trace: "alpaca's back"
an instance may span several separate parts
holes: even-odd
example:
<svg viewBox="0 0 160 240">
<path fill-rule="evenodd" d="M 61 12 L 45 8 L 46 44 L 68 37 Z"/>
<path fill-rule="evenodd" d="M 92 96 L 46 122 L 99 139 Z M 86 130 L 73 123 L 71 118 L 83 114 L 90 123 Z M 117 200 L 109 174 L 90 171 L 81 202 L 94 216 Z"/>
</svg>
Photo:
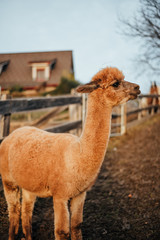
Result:
<svg viewBox="0 0 160 240">
<path fill-rule="evenodd" d="M 2 171 L 3 178 L 9 178 L 15 181 L 17 185 L 30 191 L 36 193 L 45 192 L 49 195 L 48 189 L 48 185 L 50 181 L 49 177 L 64 176 L 67 168 L 67 164 L 71 164 L 66 160 L 66 153 L 69 148 L 70 142 L 74 143 L 75 137 L 69 134 L 52 134 L 36 128 L 30 127 L 24 127 L 16 130 L 5 139 L 0 147 L 0 163 Z M 58 182 L 54 181 L 54 184 L 60 184 L 60 180 L 57 178 Z"/>
</svg>

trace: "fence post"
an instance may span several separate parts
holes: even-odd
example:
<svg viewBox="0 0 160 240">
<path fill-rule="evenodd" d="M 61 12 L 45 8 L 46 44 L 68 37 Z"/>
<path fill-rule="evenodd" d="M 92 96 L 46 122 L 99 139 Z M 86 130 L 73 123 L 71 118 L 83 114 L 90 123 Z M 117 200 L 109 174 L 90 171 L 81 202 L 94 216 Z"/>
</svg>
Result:
<svg viewBox="0 0 160 240">
<path fill-rule="evenodd" d="M 5 114 L 4 117 L 1 117 L 1 127 L 2 125 L 1 130 L 1 137 L 5 137 L 9 135 L 10 131 L 10 120 L 11 114 Z M 2 100 L 10 99 L 11 97 L 11 96 L 4 94 L 6 95 L 2 95 L 1 97 L 1 101 Z"/>
<path fill-rule="evenodd" d="M 154 96 L 152 103 L 153 106 L 156 105 L 156 98 Z M 154 107 L 152 107 L 151 111 L 151 115 L 154 115 Z M 155 95 L 155 94 L 154 93 L 154 95 Z"/>
<path fill-rule="evenodd" d="M 127 123 L 126 108 L 126 103 L 122 103 L 124 104 L 121 104 L 121 134 L 122 136 L 125 132 L 126 134 L 127 127 Z"/>
<path fill-rule="evenodd" d="M 82 129 L 84 126 L 86 116 L 87 102 L 87 94 L 83 93 L 82 96 Z"/>
<path fill-rule="evenodd" d="M 138 109 L 141 109 L 142 107 L 142 99 L 139 98 L 138 101 Z M 142 116 L 142 112 L 140 110 L 138 113 L 138 120 L 141 120 Z"/>
<path fill-rule="evenodd" d="M 73 105 L 69 105 L 69 113 L 70 119 L 71 121 L 75 121 L 82 120 L 82 106 L 79 104 L 75 104 Z M 70 131 L 74 134 L 77 134 L 79 136 L 81 133 L 81 129 L 79 128 L 75 130 Z M 71 92 L 72 95 L 80 96 L 82 94 L 77 93 L 75 89 L 72 89 Z"/>
<path fill-rule="evenodd" d="M 3 136 L 2 131 L 3 127 L 3 123 L 2 122 L 3 117 L 4 116 L 0 115 L 0 138 L 4 137 Z M 0 88 L 0 101 L 2 98 L 1 85 Z"/>
<path fill-rule="evenodd" d="M 4 119 L 3 132 L 3 137 L 5 137 L 9 135 L 10 131 L 10 120 L 11 114 L 6 114 L 5 116 L 4 114 Z"/>
</svg>

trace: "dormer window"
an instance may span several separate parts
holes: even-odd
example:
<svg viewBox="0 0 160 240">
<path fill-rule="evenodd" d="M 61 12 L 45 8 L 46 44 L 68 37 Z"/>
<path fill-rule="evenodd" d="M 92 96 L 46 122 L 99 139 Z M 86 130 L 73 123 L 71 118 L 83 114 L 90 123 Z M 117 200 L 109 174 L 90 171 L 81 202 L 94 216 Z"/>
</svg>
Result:
<svg viewBox="0 0 160 240">
<path fill-rule="evenodd" d="M 5 71 L 6 71 L 10 62 L 10 60 L 8 60 L 6 61 L 0 62 L 0 75 Z"/>
<path fill-rule="evenodd" d="M 47 81 L 48 80 L 46 76 L 45 75 L 45 69 L 37 69 L 37 81 L 40 82 Z"/>
<path fill-rule="evenodd" d="M 29 62 L 29 64 L 32 68 L 32 79 L 33 81 L 42 82 L 48 81 L 50 77 L 51 69 L 52 71 L 54 67 L 56 62 L 56 59 L 51 61 L 37 62 Z"/>
</svg>

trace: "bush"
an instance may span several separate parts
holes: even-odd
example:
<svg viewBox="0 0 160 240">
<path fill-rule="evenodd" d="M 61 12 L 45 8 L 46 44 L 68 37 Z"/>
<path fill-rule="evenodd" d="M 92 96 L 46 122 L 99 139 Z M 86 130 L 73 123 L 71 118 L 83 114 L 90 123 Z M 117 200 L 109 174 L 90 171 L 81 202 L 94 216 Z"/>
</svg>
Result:
<svg viewBox="0 0 160 240">
<path fill-rule="evenodd" d="M 76 88 L 80 83 L 78 81 L 71 79 L 66 78 L 68 77 L 62 77 L 61 80 L 60 84 L 59 84 L 55 90 L 45 93 L 44 95 L 50 94 L 51 95 L 58 95 L 69 94 L 71 91 L 71 89 Z"/>
<path fill-rule="evenodd" d="M 13 86 L 9 89 L 9 93 L 12 94 L 14 92 L 22 92 L 23 91 L 23 87 L 22 87 L 19 85 L 15 85 Z"/>
</svg>

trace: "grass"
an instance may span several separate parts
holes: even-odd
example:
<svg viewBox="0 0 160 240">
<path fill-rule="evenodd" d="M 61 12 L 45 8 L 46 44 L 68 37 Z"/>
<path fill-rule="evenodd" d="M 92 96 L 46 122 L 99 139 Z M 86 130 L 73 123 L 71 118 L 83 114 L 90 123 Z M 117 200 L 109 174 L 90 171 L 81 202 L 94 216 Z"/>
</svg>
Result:
<svg viewBox="0 0 160 240">
<path fill-rule="evenodd" d="M 33 120 L 37 120 L 38 119 L 47 113 L 49 110 L 48 111 L 46 110 L 42 111 L 43 110 L 39 111 L 30 112 L 18 113 L 13 113 L 11 116 L 11 121 L 28 121 L 29 116 L 30 114 L 30 118 Z"/>
<path fill-rule="evenodd" d="M 127 130 L 127 131 L 124 135 L 110 138 L 109 144 L 108 147 L 108 152 L 115 150 L 113 149 L 119 147 L 119 145 L 124 144 L 126 140 L 126 136 L 128 136 L 128 138 L 132 138 L 134 136 L 135 132 L 135 130 L 138 131 L 142 129 L 143 129 L 147 128 L 146 129 L 159 121 L 160 121 L 160 114 L 156 114 L 154 115 L 148 119 L 133 127 Z M 159 117 L 156 116 L 159 115 Z"/>
</svg>

